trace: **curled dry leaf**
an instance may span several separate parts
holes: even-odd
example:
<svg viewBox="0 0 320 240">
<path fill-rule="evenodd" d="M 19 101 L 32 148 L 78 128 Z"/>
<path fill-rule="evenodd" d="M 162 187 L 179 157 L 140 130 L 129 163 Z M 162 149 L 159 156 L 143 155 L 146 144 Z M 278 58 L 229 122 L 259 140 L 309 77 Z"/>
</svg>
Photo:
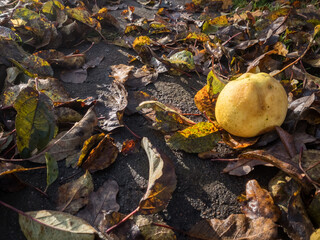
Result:
<svg viewBox="0 0 320 240">
<path fill-rule="evenodd" d="M 171 160 L 165 155 L 158 152 L 155 147 L 152 146 L 150 142 L 147 138 L 143 138 L 141 144 L 143 148 L 146 152 L 148 157 L 149 163 L 149 178 L 147 190 L 144 196 L 141 200 L 139 204 L 139 212 L 143 214 L 151 214 L 156 213 L 164 209 L 167 205 L 176 186 L 177 181 L 174 166 Z"/>
<path fill-rule="evenodd" d="M 194 240 L 199 239 L 209 240 L 222 239 L 239 239 L 262 240 L 269 240 L 276 239 L 277 235 L 277 226 L 271 219 L 267 219 L 262 217 L 254 219 L 247 218 L 244 214 L 231 214 L 227 219 L 223 220 L 216 219 L 204 220 L 198 223 L 191 228 L 188 235 L 192 236 Z"/>
<path fill-rule="evenodd" d="M 224 142 L 229 146 L 234 149 L 241 149 L 246 148 L 255 144 L 259 139 L 259 137 L 249 138 L 244 138 L 235 136 L 225 131 L 223 131 L 221 135 L 223 139 Z"/>
<path fill-rule="evenodd" d="M 74 181 L 65 184 L 59 187 L 58 194 L 58 207 L 56 207 L 62 211 L 70 212 L 68 213 L 75 214 L 81 208 L 88 204 L 89 199 L 89 195 L 93 190 L 94 189 L 93 182 L 91 175 L 88 171 L 85 174 L 78 179 Z"/>
<path fill-rule="evenodd" d="M 265 162 L 269 163 L 278 168 L 292 177 L 296 180 L 303 186 L 303 190 L 307 193 L 309 193 L 312 191 L 313 187 L 310 183 L 306 176 L 303 172 L 299 167 L 298 164 L 292 161 L 282 161 L 263 150 L 253 150 L 255 151 L 246 152 L 241 155 L 243 158 L 254 159 L 258 159 Z"/>
<path fill-rule="evenodd" d="M 122 120 L 124 111 L 128 103 L 127 97 L 128 93 L 122 83 L 115 81 L 107 92 L 100 95 L 96 105 L 96 110 L 99 115 L 105 118 L 99 121 L 99 125 L 103 130 L 107 131 L 111 131 L 117 128 L 122 126 Z"/>
<path fill-rule="evenodd" d="M 113 212 L 117 212 L 120 208 L 119 204 L 116 201 L 116 197 L 119 190 L 119 187 L 116 181 L 112 180 L 107 180 L 97 191 L 90 194 L 89 201 L 88 205 L 82 210 L 80 210 L 77 216 L 87 221 L 93 226 L 97 228 L 104 219 L 104 213 Z"/>
<path fill-rule="evenodd" d="M 137 108 L 137 110 L 140 111 L 146 109 L 152 109 L 156 112 L 153 114 L 145 114 L 149 117 L 154 121 L 153 126 L 156 129 L 161 131 L 165 133 L 173 132 L 175 131 L 184 129 L 195 124 L 193 121 L 187 118 L 180 114 L 176 111 L 157 101 L 143 101 Z"/>
<path fill-rule="evenodd" d="M 32 170 L 43 169 L 44 167 L 25 168 L 23 166 L 10 163 L 2 162 L 0 162 L 0 177 L 14 173 L 28 171 Z"/>
<path fill-rule="evenodd" d="M 134 66 L 130 66 L 122 64 L 118 64 L 120 65 L 112 65 L 111 68 L 112 72 L 110 76 L 108 77 L 112 77 L 117 81 L 123 83 L 121 84 L 125 84 L 125 83 L 129 77 L 130 72 L 134 69 Z"/>
<path fill-rule="evenodd" d="M 110 166 L 116 159 L 118 155 L 119 150 L 118 149 L 114 143 L 113 139 L 108 135 L 104 135 L 104 136 L 97 146 L 92 149 L 86 159 L 82 165 L 82 169 L 83 168 L 91 172 L 93 172 L 104 169 Z"/>
<path fill-rule="evenodd" d="M 279 208 L 275 205 L 273 200 L 269 192 L 266 190 L 260 187 L 260 186 L 256 180 L 251 180 L 247 182 L 246 187 L 246 199 L 245 203 L 242 207 L 242 211 L 248 218 L 252 219 L 256 219 L 260 217 L 263 217 L 267 219 L 271 219 L 274 223 L 278 220 L 280 216 L 280 212 Z"/>
<path fill-rule="evenodd" d="M 74 216 L 66 213 L 48 210 L 42 210 L 38 211 L 26 212 L 31 218 L 19 214 L 19 223 L 22 231 L 27 239 L 38 240 L 59 240 L 66 239 L 89 240 L 94 240 L 96 234 L 97 234 L 96 230 L 85 221 L 80 218 Z"/>
</svg>

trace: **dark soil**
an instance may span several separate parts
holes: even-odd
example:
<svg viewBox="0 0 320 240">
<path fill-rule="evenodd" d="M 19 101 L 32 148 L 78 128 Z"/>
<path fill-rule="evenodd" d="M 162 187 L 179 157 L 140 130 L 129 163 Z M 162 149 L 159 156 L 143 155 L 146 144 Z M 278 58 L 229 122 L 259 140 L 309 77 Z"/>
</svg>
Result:
<svg viewBox="0 0 320 240">
<path fill-rule="evenodd" d="M 187 231 L 202 218 L 217 218 L 222 219 L 226 218 L 231 214 L 240 212 L 237 196 L 244 192 L 246 182 L 250 179 L 257 179 L 262 186 L 266 187 L 268 182 L 277 171 L 271 168 L 263 167 L 258 167 L 251 173 L 244 177 L 236 177 L 221 173 L 226 164 L 201 159 L 195 154 L 189 154 L 179 151 L 172 151 L 165 143 L 163 134 L 152 129 L 144 117 L 138 114 L 123 117 L 125 124 L 137 134 L 146 137 L 161 151 L 168 155 L 174 163 L 178 182 L 177 187 L 166 210 L 157 215 L 169 225 L 180 230 Z M 117 198 L 120 207 L 120 212 L 127 214 L 136 208 L 147 187 L 148 175 L 148 159 L 143 149 L 138 152 L 127 156 L 120 155 L 114 164 L 108 168 L 93 174 L 95 189 L 99 188 L 107 179 L 112 178 L 118 182 L 120 189 Z M 122 63 L 127 65 L 128 59 L 119 50 L 127 52 L 128 50 L 103 43 L 98 43 L 88 52 L 87 60 L 104 55 L 104 59 L 98 67 L 90 70 L 87 81 L 82 84 L 64 84 L 72 97 L 78 97 L 83 99 L 87 97 L 97 97 L 104 93 L 113 80 L 108 74 L 112 73 L 109 66 Z M 163 74 L 155 83 L 140 89 L 149 93 L 163 103 L 175 106 L 185 113 L 199 113 L 193 101 L 194 94 L 206 84 L 205 75 L 201 79 L 196 75 L 189 77 L 184 76 L 180 77 Z M 27 187 L 20 191 L 12 193 L 0 192 L 0 200 L 12 205 L 23 211 L 46 209 L 56 209 L 57 189 L 59 185 L 72 179 L 66 179 L 79 171 L 65 167 L 65 161 L 60 161 L 59 166 L 59 179 L 48 190 L 49 198 L 45 197 L 31 187 Z M 0 240 L 20 240 L 25 239 L 20 229 L 17 213 L 0 205 Z M 43 190 L 46 183 L 46 170 L 38 170 L 18 175 L 26 182 Z M 124 140 L 134 138 L 126 128 L 120 128 L 112 134 L 119 148 Z M 136 2 L 126 1 L 128 5 L 136 6 L 135 12 L 136 16 L 153 17 L 152 11 L 144 8 Z M 79 47 L 80 52 L 88 48 L 91 44 L 87 43 Z M 178 239 L 186 239 L 185 237 L 177 234 Z M 184 4 L 184 1 L 176 1 L 175 4 Z M 119 16 L 119 11 L 114 11 L 115 16 Z M 75 49 L 65 49 L 65 52 L 70 52 Z M 25 166 L 36 166 L 26 162 Z M 203 121 L 199 117 L 192 120 Z M 225 147 L 219 151 L 229 151 Z M 81 176 L 77 175 L 73 179 Z"/>
</svg>

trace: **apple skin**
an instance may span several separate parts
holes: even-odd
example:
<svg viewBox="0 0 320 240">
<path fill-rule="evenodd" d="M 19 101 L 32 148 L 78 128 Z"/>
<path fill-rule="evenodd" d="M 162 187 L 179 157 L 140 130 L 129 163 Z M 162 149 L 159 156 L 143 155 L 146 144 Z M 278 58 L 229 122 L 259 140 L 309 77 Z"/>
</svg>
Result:
<svg viewBox="0 0 320 240">
<path fill-rule="evenodd" d="M 281 126 L 286 116 L 288 105 L 288 101 L 286 92 L 281 84 L 267 73 L 245 73 L 235 80 L 232 81 L 227 84 L 220 93 L 217 100 L 215 110 L 215 117 L 220 126 L 228 132 L 236 136 L 243 137 L 253 137 L 272 130 L 277 126 Z"/>
</svg>

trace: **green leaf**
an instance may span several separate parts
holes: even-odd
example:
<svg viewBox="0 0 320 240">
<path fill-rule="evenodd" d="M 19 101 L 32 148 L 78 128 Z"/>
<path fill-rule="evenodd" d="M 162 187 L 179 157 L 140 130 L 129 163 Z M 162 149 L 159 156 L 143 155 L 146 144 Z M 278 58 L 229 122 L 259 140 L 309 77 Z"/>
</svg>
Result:
<svg viewBox="0 0 320 240">
<path fill-rule="evenodd" d="M 220 134 L 213 124 L 209 122 L 200 122 L 193 126 L 187 128 L 181 131 L 176 132 L 172 137 L 167 140 L 168 145 L 173 148 L 179 150 L 183 150 L 190 153 L 198 153 L 208 151 L 212 149 L 221 138 Z"/>
<path fill-rule="evenodd" d="M 15 123 L 16 130 L 17 136 L 17 146 L 20 153 L 23 158 L 29 157 L 36 148 L 38 151 L 42 150 L 55 135 L 56 129 L 55 118 L 53 112 L 53 104 L 49 97 L 42 93 L 30 87 L 26 87 L 26 88 L 22 90 L 15 101 L 14 106 L 17 112 Z"/>
<path fill-rule="evenodd" d="M 217 17 L 213 19 L 207 21 L 203 24 L 202 28 L 202 32 L 207 34 L 211 34 L 216 32 L 219 28 L 220 27 L 227 26 L 228 24 L 228 20 L 226 16 L 224 15 Z"/>
<path fill-rule="evenodd" d="M 193 70 L 195 67 L 193 55 L 191 52 L 184 50 L 173 54 L 169 59 L 165 59 L 167 60 L 172 64 L 176 66 L 179 69 L 184 70 L 182 71 Z"/>
<path fill-rule="evenodd" d="M 57 179 L 58 175 L 59 174 L 57 161 L 49 154 L 51 153 L 46 152 L 45 154 L 47 170 L 47 188 Z"/>
<path fill-rule="evenodd" d="M 213 96 L 221 92 L 224 87 L 226 84 L 224 82 L 219 79 L 213 71 L 210 71 L 207 76 L 207 81 L 208 91 L 210 98 L 213 98 Z"/>
<path fill-rule="evenodd" d="M 28 212 L 26 213 L 35 219 L 32 219 L 27 217 L 19 214 L 19 223 L 22 231 L 27 239 L 28 240 L 60 240 L 64 239 L 73 240 L 92 240 L 95 238 L 96 230 L 85 221 L 80 218 L 73 216 L 73 215 L 61 212 L 45 210 Z"/>
</svg>

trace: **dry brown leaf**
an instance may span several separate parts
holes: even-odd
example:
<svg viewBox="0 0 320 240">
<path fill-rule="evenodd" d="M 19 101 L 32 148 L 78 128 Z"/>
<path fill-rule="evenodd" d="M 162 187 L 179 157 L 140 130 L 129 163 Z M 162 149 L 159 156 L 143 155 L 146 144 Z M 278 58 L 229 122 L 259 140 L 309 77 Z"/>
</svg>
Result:
<svg viewBox="0 0 320 240">
<path fill-rule="evenodd" d="M 119 150 L 118 149 L 114 143 L 113 139 L 108 135 L 105 135 L 103 139 L 99 142 L 97 146 L 91 150 L 87 158 L 82 165 L 82 169 L 83 168 L 91 172 L 96 172 L 94 171 L 102 170 L 110 166 L 116 159 L 118 155 Z"/>
<path fill-rule="evenodd" d="M 58 194 L 58 205 L 57 209 L 61 210 L 59 211 L 65 211 L 74 214 L 78 212 L 80 208 L 84 207 L 88 203 L 89 199 L 89 194 L 94 190 L 93 181 L 90 173 L 87 171 L 85 174 L 76 180 L 65 184 L 59 187 Z"/>
<path fill-rule="evenodd" d="M 273 200 L 269 192 L 266 190 L 260 187 L 260 186 L 256 180 L 251 180 L 247 182 L 246 187 L 246 199 L 245 204 L 241 207 L 242 211 L 245 215 L 251 219 L 256 219 L 260 217 L 265 217 L 263 218 L 271 219 L 274 223 L 278 220 L 280 216 L 280 212 L 279 208 L 275 205 Z"/>
<path fill-rule="evenodd" d="M 82 210 L 80 210 L 77 216 L 85 220 L 93 226 L 97 228 L 104 219 L 104 212 L 117 212 L 120 208 L 119 204 L 116 201 L 116 197 L 119 190 L 119 187 L 116 181 L 112 180 L 107 180 L 96 192 L 92 192 L 89 197 L 89 202 L 87 206 Z"/>
<path fill-rule="evenodd" d="M 144 196 L 141 200 L 139 204 L 139 212 L 143 214 L 151 214 L 156 213 L 164 209 L 168 204 L 172 194 L 176 187 L 177 181 L 174 166 L 171 160 L 165 155 L 158 152 L 155 147 L 152 146 L 150 142 L 147 138 L 143 138 L 141 144 L 143 148 L 146 152 L 149 160 L 149 178 L 147 190 Z"/>
<path fill-rule="evenodd" d="M 130 66 L 123 64 L 118 64 L 120 65 L 115 65 L 111 66 L 112 73 L 111 74 L 109 77 L 112 77 L 116 79 L 114 80 L 121 82 L 122 84 L 126 84 L 125 83 L 129 77 L 130 72 L 134 69 L 134 66 Z"/>
<path fill-rule="evenodd" d="M 277 235 L 277 226 L 271 219 L 267 219 L 262 217 L 254 219 L 247 218 L 244 214 L 231 214 L 227 219 L 223 220 L 216 219 L 206 220 L 201 221 L 191 228 L 188 235 L 192 236 L 194 240 L 198 239 L 207 240 L 215 240 L 220 239 L 222 240 L 235 239 L 266 240 L 276 239 Z"/>
</svg>

